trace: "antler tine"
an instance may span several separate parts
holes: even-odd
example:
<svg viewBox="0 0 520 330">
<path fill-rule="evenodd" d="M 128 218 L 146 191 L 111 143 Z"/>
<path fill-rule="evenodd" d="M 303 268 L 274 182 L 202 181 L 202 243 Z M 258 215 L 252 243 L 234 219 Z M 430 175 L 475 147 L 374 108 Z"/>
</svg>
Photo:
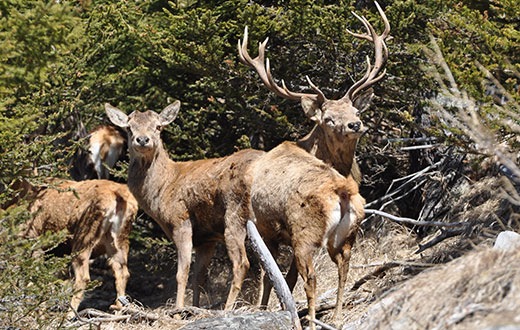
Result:
<svg viewBox="0 0 520 330">
<path fill-rule="evenodd" d="M 327 99 L 326 98 L 323 92 L 313 83 L 309 77 L 309 76 L 306 75 L 306 78 L 309 84 L 313 90 L 317 93 L 318 97 L 318 101 L 323 102 Z"/>
<path fill-rule="evenodd" d="M 347 94 L 343 97 L 352 101 L 353 99 L 352 94 L 353 96 L 353 91 L 354 91 L 360 86 L 366 82 L 370 75 L 372 68 L 369 56 L 366 57 L 367 64 L 367 68 L 365 73 L 363 77 L 352 85 L 349 89 L 347 93 Z"/>
<path fill-rule="evenodd" d="M 323 93 L 318 89 L 318 94 L 311 94 L 292 92 L 286 86 L 282 79 L 282 87 L 279 86 L 274 80 L 271 73 L 269 59 L 265 57 L 265 49 L 268 41 L 268 37 L 261 43 L 259 43 L 258 56 L 252 59 L 247 50 L 248 34 L 247 25 L 244 30 L 244 37 L 242 42 L 238 40 L 238 52 L 240 61 L 244 64 L 255 69 L 266 87 L 279 96 L 287 99 L 296 100 L 301 100 L 302 97 L 306 97 L 321 100 Z M 316 92 L 317 88 L 313 88 Z"/>
<path fill-rule="evenodd" d="M 386 15 L 376 0 L 374 2 L 381 17 L 382 17 L 385 28 L 381 36 L 384 39 L 388 37 L 390 33 L 390 25 Z"/>
<path fill-rule="evenodd" d="M 372 36 L 376 33 L 375 32 L 372 27 L 368 21 L 364 16 L 360 16 L 355 13 L 356 12 L 350 12 L 357 18 L 361 21 L 367 30 L 367 34 L 362 34 L 353 32 L 348 29 L 346 29 L 347 32 L 355 37 L 362 39 L 368 40 L 369 41 L 373 41 L 373 40 Z"/>
<path fill-rule="evenodd" d="M 363 77 L 351 86 L 343 98 L 348 100 L 353 101 L 357 93 L 382 79 L 386 73 L 386 70 L 381 71 L 388 58 L 388 50 L 385 41 L 385 39 L 389 38 L 390 29 L 390 25 L 387 18 L 379 4 L 375 0 L 375 4 L 381 17 L 382 17 L 385 28 L 382 34 L 378 35 L 373 27 L 365 17 L 353 13 L 353 15 L 361 21 L 367 30 L 367 34 L 360 34 L 352 32 L 347 29 L 347 32 L 358 38 L 367 40 L 374 43 L 374 50 L 375 62 L 373 66 L 370 65 L 370 60 L 368 59 L 367 71 Z"/>
<path fill-rule="evenodd" d="M 243 41 L 238 40 L 238 48 L 239 58 L 242 63 L 246 65 L 255 69 L 259 75 L 264 84 L 268 85 L 269 83 L 265 69 L 264 65 L 265 49 L 268 39 L 267 37 L 262 43 L 259 43 L 258 52 L 258 56 L 253 59 L 249 54 L 247 49 L 248 43 L 248 30 L 247 25 L 244 29 L 244 34 Z"/>
</svg>

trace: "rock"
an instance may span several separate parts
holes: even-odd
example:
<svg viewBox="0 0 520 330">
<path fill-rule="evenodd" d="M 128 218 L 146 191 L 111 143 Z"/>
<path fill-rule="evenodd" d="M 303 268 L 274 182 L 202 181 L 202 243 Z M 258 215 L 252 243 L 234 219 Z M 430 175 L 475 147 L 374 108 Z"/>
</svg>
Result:
<svg viewBox="0 0 520 330">
<path fill-rule="evenodd" d="M 282 330 L 291 329 L 292 327 L 291 317 L 289 312 L 257 312 L 259 313 L 236 315 L 230 315 L 230 316 L 201 319 L 193 322 L 183 327 L 182 330 L 202 330 L 206 329 L 217 330 L 233 330 L 256 329 Z"/>
<path fill-rule="evenodd" d="M 499 233 L 499 234 L 496 239 L 495 243 L 493 247 L 494 249 L 504 251 L 512 251 L 510 250 L 520 249 L 520 234 L 517 233 L 512 231 L 506 231 Z"/>
</svg>

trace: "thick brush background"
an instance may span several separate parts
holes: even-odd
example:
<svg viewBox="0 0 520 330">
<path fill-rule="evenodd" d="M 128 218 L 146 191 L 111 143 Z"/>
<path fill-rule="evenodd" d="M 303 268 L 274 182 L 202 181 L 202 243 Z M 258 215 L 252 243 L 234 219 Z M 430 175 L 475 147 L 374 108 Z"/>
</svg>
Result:
<svg viewBox="0 0 520 330">
<path fill-rule="evenodd" d="M 240 0 L 218 1 L 46 1 L 4 0 L 0 8 L 0 205 L 13 199 L 12 183 L 22 177 L 34 183 L 47 176 L 68 177 L 71 158 L 84 144 L 80 137 L 99 124 L 108 123 L 103 108 L 105 101 L 126 111 L 151 109 L 160 110 L 178 98 L 182 103 L 179 117 L 163 133 L 163 138 L 173 160 L 185 160 L 226 155 L 243 148 L 262 145 L 267 150 L 284 140 L 297 140 L 313 126 L 304 116 L 298 103 L 280 99 L 265 89 L 255 73 L 238 62 L 236 45 L 247 25 L 249 29 L 251 55 L 256 54 L 256 43 L 269 36 L 267 52 L 275 78 L 285 80 L 292 90 L 307 90 L 306 74 L 331 98 L 338 98 L 365 72 L 366 56 L 372 56 L 372 44 L 354 38 L 344 30 L 365 31 L 351 11 L 366 16 L 380 32 L 383 28 L 372 1 L 256 1 Z M 443 87 L 435 77 L 438 68 L 431 57 L 432 39 L 436 42 L 458 85 L 478 106 L 478 115 L 489 139 L 516 158 L 519 142 L 517 135 L 520 74 L 520 6 L 516 0 L 467 1 L 443 0 L 381 0 L 381 4 L 392 26 L 386 78 L 374 86 L 376 97 L 361 118 L 370 129 L 360 141 L 357 154 L 363 175 L 362 192 L 369 203 L 385 195 L 393 181 L 435 164 L 435 170 L 412 188 L 403 189 L 405 196 L 388 205 L 385 210 L 394 214 L 424 220 L 467 221 L 461 214 L 469 206 L 478 206 L 478 196 L 457 209 L 463 192 L 449 199 L 447 193 L 461 188 L 460 177 L 471 184 L 486 176 L 498 179 L 500 172 L 489 150 L 483 150 L 468 132 L 449 124 L 433 110 L 430 101 L 438 96 Z M 37 241 L 26 241 L 17 237 L 17 226 L 28 218 L 23 203 L 0 214 L 0 319 L 7 325 L 22 327 L 44 326 L 61 318 L 71 290 L 61 280 L 67 260 L 58 257 L 32 258 L 33 251 L 54 245 L 63 240 L 63 235 L 51 235 Z M 146 217 L 140 216 L 133 234 L 133 255 L 168 248 L 164 255 L 173 255 L 173 248 Z M 518 227 L 513 207 L 500 207 L 495 223 L 487 217 L 465 234 L 487 238 L 487 231 Z M 384 232 L 381 218 L 370 218 L 364 225 L 364 235 Z M 426 137 L 435 144 L 432 148 L 413 150 L 401 149 Z M 429 228 L 411 228 L 409 235 L 418 240 L 435 232 Z M 145 268 L 152 273 L 163 265 L 152 257 Z M 125 163 L 115 173 L 116 180 L 125 181 Z M 442 111 L 457 116 L 446 105 Z"/>
</svg>

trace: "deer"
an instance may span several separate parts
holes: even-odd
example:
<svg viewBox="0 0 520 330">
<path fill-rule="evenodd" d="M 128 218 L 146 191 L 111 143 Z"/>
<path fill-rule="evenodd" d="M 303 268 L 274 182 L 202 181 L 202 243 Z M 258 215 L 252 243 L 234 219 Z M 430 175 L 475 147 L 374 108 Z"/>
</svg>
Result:
<svg viewBox="0 0 520 330">
<path fill-rule="evenodd" d="M 106 254 L 115 279 L 116 301 L 110 309 L 122 309 L 127 283 L 130 275 L 128 269 L 129 235 L 138 210 L 138 203 L 126 185 L 107 180 L 97 180 L 75 181 L 52 178 L 47 180 L 45 187 L 32 187 L 28 189 L 31 201 L 29 207 L 32 217 L 24 226 L 21 235 L 27 238 L 36 238 L 47 231 L 54 232 L 66 230 L 67 234 L 67 242 L 70 248 L 72 256 L 72 267 L 74 275 L 73 294 L 70 304 L 72 310 L 68 313 L 68 317 L 74 317 L 84 296 L 84 292 L 90 280 L 89 267 L 89 258 Z"/>
<path fill-rule="evenodd" d="M 374 62 L 373 66 L 367 56 L 367 69 L 363 77 L 352 85 L 343 97 L 337 100 L 328 100 L 322 91 L 306 76 L 313 93 L 294 92 L 288 89 L 284 81 L 281 81 L 281 86 L 276 83 L 271 73 L 269 59 L 264 56 L 268 38 L 259 44 L 257 57 L 253 59 L 248 52 L 248 30 L 245 26 L 243 40 L 238 42 L 238 53 L 240 61 L 247 66 L 254 68 L 266 88 L 281 98 L 300 102 L 305 116 L 315 123 L 314 128 L 306 135 L 296 142 L 298 146 L 320 159 L 329 164 L 345 176 L 352 174 L 359 184 L 361 180 L 361 174 L 355 159 L 355 152 L 359 138 L 367 131 L 360 118 L 361 111 L 368 107 L 373 95 L 370 87 L 382 79 L 386 73 L 386 69 L 383 69 L 388 57 L 388 51 L 385 41 L 390 38 L 390 25 L 384 12 L 376 1 L 375 4 L 384 24 L 384 30 L 380 36 L 367 19 L 353 12 L 354 16 L 360 20 L 366 29 L 366 34 L 355 33 L 347 29 L 347 32 L 357 38 L 367 40 L 374 44 Z"/>
<path fill-rule="evenodd" d="M 258 74 L 264 85 L 271 91 L 282 98 L 296 101 L 300 101 L 304 114 L 315 123 L 314 127 L 306 136 L 295 142 L 296 146 L 330 165 L 341 174 L 347 177 L 351 177 L 359 184 L 361 180 L 361 173 L 355 159 L 355 152 L 359 138 L 367 131 L 360 118 L 360 112 L 367 107 L 373 96 L 371 86 L 383 79 L 386 73 L 384 66 L 388 57 L 388 51 L 385 41 L 390 38 L 390 25 L 384 12 L 377 2 L 374 2 L 383 21 L 384 31 L 379 35 L 365 17 L 352 13 L 356 18 L 360 20 L 366 29 L 366 34 L 355 33 L 347 29 L 347 32 L 357 38 L 367 40 L 374 44 L 374 65 L 370 64 L 370 60 L 367 56 L 367 70 L 363 77 L 352 85 L 343 97 L 337 100 L 328 100 L 322 91 L 306 76 L 307 81 L 314 93 L 304 93 L 290 91 L 282 79 L 281 86 L 276 83 L 271 73 L 269 59 L 264 56 L 268 38 L 259 44 L 257 57 L 253 59 L 248 53 L 248 30 L 245 26 L 243 40 L 238 40 L 238 53 L 240 62 L 254 69 Z M 296 266 L 294 259 L 287 276 L 288 285 L 292 291 L 297 279 Z M 268 302 L 271 285 L 266 280 L 259 304 L 265 306 Z M 337 305 L 334 315 L 339 315 L 341 306 Z M 361 197 L 353 193 L 352 198 L 357 200 Z M 350 241 L 355 242 L 355 237 Z"/>
<path fill-rule="evenodd" d="M 302 277 L 308 305 L 308 314 L 311 320 L 315 320 L 316 290 L 316 276 L 313 264 L 313 257 L 322 246 L 326 247 L 329 255 L 338 268 L 338 286 L 334 320 L 342 313 L 344 288 L 349 268 L 350 255 L 360 223 L 364 216 L 365 199 L 359 194 L 359 185 L 351 174 L 346 177 L 321 160 L 313 156 L 293 142 L 286 141 L 254 160 L 248 168 L 248 173 L 252 177 L 251 190 L 251 204 L 258 231 L 274 257 L 278 256 L 278 248 L 282 243 L 292 246 L 294 256 L 292 266 L 286 278 L 290 291 L 295 287 L 298 273 Z M 266 284 L 264 286 L 263 304 L 266 305 L 271 287 Z M 314 323 L 310 323 L 311 329 L 315 329 Z"/>
<path fill-rule="evenodd" d="M 130 161 L 128 171 L 128 185 L 141 207 L 162 229 L 168 238 L 174 242 L 178 258 L 176 304 L 177 309 L 184 307 L 192 250 L 195 250 L 193 305 L 198 306 L 200 302 L 200 287 L 205 280 L 205 274 L 202 270 L 206 269 L 215 250 L 216 244 L 223 241 L 233 266 L 233 278 L 225 304 L 224 309 L 229 310 L 233 307 L 250 265 L 246 254 L 245 243 L 247 233 L 246 223 L 252 213 L 249 199 L 250 178 L 246 169 L 252 161 L 264 153 L 253 149 L 239 151 L 226 157 L 180 162 L 173 161 L 164 147 L 160 135 L 163 128 L 174 120 L 180 108 L 180 100 L 165 107 L 160 113 L 150 110 L 143 112 L 137 110 L 128 115 L 106 102 L 105 109 L 107 116 L 114 125 L 126 129 L 128 133 L 128 147 Z"/>
<path fill-rule="evenodd" d="M 125 152 L 126 146 L 126 135 L 115 127 L 107 125 L 100 125 L 95 128 L 87 135 L 88 139 L 88 147 L 86 151 L 80 147 L 76 153 L 72 162 L 71 175 L 76 181 L 94 179 L 110 179 L 110 169 L 114 168 L 117 161 L 121 159 Z"/>
<path fill-rule="evenodd" d="M 358 185 L 352 176 L 344 177 L 331 167 L 291 142 L 285 142 L 268 152 L 250 149 L 242 150 L 226 157 L 183 162 L 175 162 L 169 158 L 160 138 L 161 129 L 175 120 L 181 103 L 176 101 L 165 108 L 159 113 L 152 111 L 141 112 L 135 111 L 128 115 L 109 104 L 104 104 L 107 115 L 114 125 L 127 129 L 130 157 L 128 180 L 129 187 L 146 213 L 152 217 L 175 243 L 178 253 L 177 290 L 176 307 L 183 308 L 192 251 L 195 247 L 195 268 L 196 284 L 199 284 L 201 270 L 206 268 L 211 257 L 217 240 L 224 240 L 233 266 L 233 280 L 224 309 L 230 309 L 242 285 L 249 263 L 245 252 L 246 220 L 255 218 L 261 234 L 275 253 L 279 242 L 293 245 L 296 268 L 304 280 L 311 318 L 315 318 L 316 279 L 311 257 L 322 245 L 326 245 L 330 255 L 339 267 L 339 281 L 343 284 L 348 270 L 348 260 L 353 237 L 363 216 L 364 199 L 359 195 Z M 194 289 L 193 304 L 199 303 L 198 285 Z M 340 284 L 339 305 L 341 306 L 342 289 L 344 285 Z"/>
</svg>

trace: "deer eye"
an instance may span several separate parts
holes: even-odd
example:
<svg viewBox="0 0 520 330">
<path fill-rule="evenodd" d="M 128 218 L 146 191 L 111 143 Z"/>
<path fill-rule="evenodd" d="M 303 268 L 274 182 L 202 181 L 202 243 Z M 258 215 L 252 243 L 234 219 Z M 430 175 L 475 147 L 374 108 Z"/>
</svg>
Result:
<svg viewBox="0 0 520 330">
<path fill-rule="evenodd" d="M 360 112 L 358 109 L 355 114 L 358 118 L 360 114 Z"/>
<path fill-rule="evenodd" d="M 324 119 L 325 124 L 330 125 L 334 125 L 335 123 L 333 119 L 329 117 L 328 117 Z"/>
<path fill-rule="evenodd" d="M 162 130 L 162 126 L 161 125 L 157 125 L 156 128 L 157 131 L 161 131 Z"/>
</svg>

